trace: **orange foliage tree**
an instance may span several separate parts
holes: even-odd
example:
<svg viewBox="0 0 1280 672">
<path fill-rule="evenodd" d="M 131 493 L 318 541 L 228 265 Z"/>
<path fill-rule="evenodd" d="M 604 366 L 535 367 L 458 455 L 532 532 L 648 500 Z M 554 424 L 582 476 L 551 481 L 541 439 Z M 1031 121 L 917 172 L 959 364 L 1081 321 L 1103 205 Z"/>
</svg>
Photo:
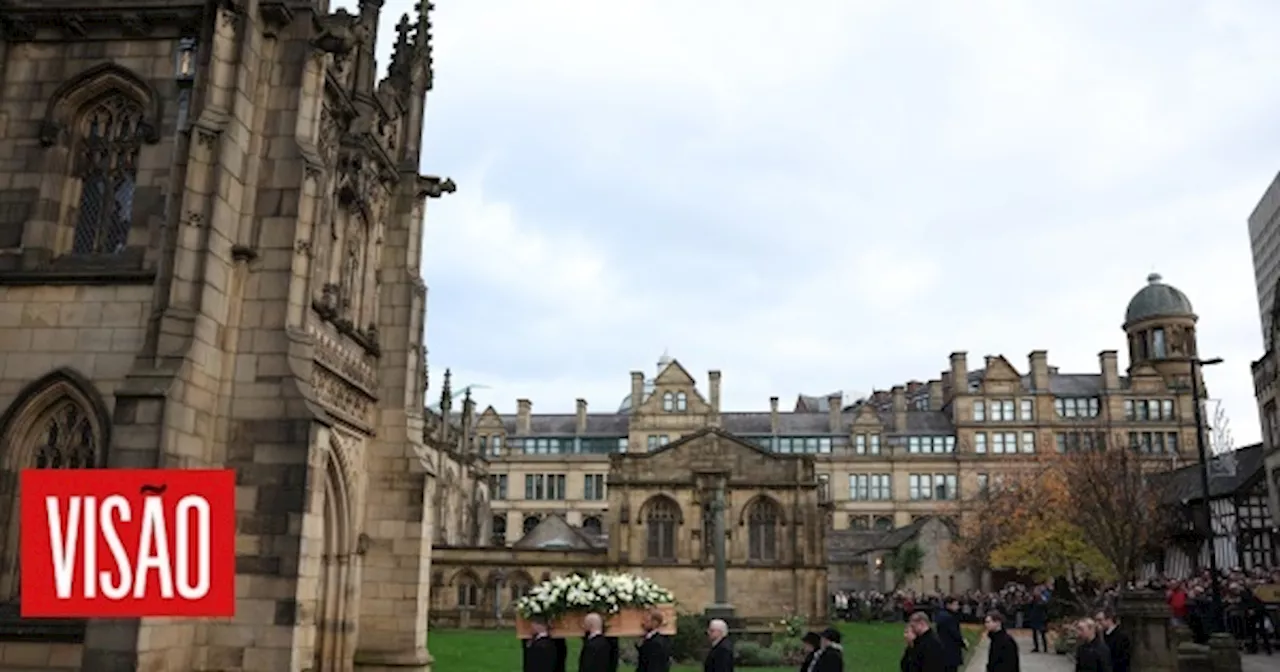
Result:
<svg viewBox="0 0 1280 672">
<path fill-rule="evenodd" d="M 1165 539 L 1169 529 L 1161 482 L 1148 477 L 1153 471 L 1167 466 L 1167 462 L 1155 462 L 1131 450 L 1122 436 L 1099 432 L 1093 435 L 1087 449 L 1061 454 L 1053 450 L 1031 455 L 1010 456 L 1010 468 L 985 491 L 968 500 L 956 549 L 961 562 L 972 568 L 987 568 L 995 564 L 1016 569 L 1040 572 L 1047 568 L 1076 564 L 1097 578 L 1133 579 L 1141 567 L 1147 551 Z M 1024 549 L 1064 548 L 1065 556 L 1056 563 L 1040 557 L 1019 561 Z"/>
</svg>

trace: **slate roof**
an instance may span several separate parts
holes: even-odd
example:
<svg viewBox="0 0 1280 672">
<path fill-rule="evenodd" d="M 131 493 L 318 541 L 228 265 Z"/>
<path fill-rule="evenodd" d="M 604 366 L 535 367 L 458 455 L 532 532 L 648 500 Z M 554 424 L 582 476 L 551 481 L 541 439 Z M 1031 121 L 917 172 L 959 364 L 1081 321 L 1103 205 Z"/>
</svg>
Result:
<svg viewBox="0 0 1280 672">
<path fill-rule="evenodd" d="M 1254 480 L 1264 467 L 1265 451 L 1263 444 L 1259 443 L 1235 450 L 1232 454 L 1237 462 L 1234 474 L 1227 474 L 1220 468 L 1225 456 L 1216 456 L 1210 460 L 1210 498 L 1215 499 L 1234 495 Z M 1167 488 L 1166 499 L 1171 503 L 1179 502 L 1184 503 L 1202 499 L 1203 492 L 1199 463 L 1159 474 L 1155 477 L 1164 482 Z"/>
<path fill-rule="evenodd" d="M 906 526 L 886 531 L 844 530 L 829 530 L 826 535 L 826 555 L 829 563 L 853 562 L 864 553 L 877 550 L 895 550 L 916 537 L 925 523 L 932 518 L 925 516 Z"/>
<path fill-rule="evenodd" d="M 1126 310 L 1125 325 L 1153 317 L 1182 316 L 1195 315 L 1191 303 L 1185 294 L 1176 288 L 1162 282 L 1162 277 L 1155 272 L 1147 277 L 1148 285 L 1137 292 L 1131 300 Z"/>
<path fill-rule="evenodd" d="M 854 411 L 843 411 L 842 416 L 842 431 L 833 434 L 829 428 L 828 413 L 779 413 L 778 434 L 784 436 L 844 436 L 856 415 Z M 513 414 L 500 415 L 507 433 L 514 438 L 521 436 L 575 436 L 576 416 L 572 414 L 534 414 L 530 416 L 530 434 L 516 435 L 517 416 Z M 736 435 L 743 436 L 772 434 L 770 412 L 721 412 L 721 427 Z M 950 434 L 954 432 L 948 412 L 907 410 L 907 434 Z M 585 437 L 625 437 L 628 433 L 629 415 L 588 413 Z M 888 430 L 892 423 L 892 412 L 878 412 L 881 422 Z"/>
</svg>

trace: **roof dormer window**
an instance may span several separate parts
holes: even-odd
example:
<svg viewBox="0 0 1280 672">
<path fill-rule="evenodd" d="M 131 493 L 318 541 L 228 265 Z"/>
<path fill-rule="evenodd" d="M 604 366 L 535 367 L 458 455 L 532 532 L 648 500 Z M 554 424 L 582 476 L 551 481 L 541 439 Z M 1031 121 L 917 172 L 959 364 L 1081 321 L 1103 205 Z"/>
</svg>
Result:
<svg viewBox="0 0 1280 672">
<path fill-rule="evenodd" d="M 688 398 L 686 392 L 678 392 L 676 395 L 676 411 L 683 412 L 687 411 L 687 406 Z"/>
<path fill-rule="evenodd" d="M 675 410 L 675 395 L 671 392 L 667 392 L 663 394 L 662 408 L 666 412 L 671 412 Z"/>
</svg>

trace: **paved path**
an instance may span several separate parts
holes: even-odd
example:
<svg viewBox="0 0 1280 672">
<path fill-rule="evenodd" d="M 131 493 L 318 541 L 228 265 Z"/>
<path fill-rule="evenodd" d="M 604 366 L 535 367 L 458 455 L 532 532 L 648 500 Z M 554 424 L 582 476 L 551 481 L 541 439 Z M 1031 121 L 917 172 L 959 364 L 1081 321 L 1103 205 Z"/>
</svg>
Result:
<svg viewBox="0 0 1280 672">
<path fill-rule="evenodd" d="M 1280 652 L 1276 652 L 1271 656 L 1267 656 L 1259 654 L 1255 655 L 1249 655 L 1247 654 L 1242 656 L 1242 672 L 1274 672 L 1280 668 Z"/>
<path fill-rule="evenodd" d="M 1010 630 L 1017 643 L 1020 654 L 1020 666 L 1021 672 L 1069 672 L 1075 669 L 1070 656 L 1041 653 L 1032 653 L 1032 644 L 1029 631 Z M 966 672 L 984 672 L 986 668 L 989 642 L 984 636 L 978 645 L 966 668 Z M 1247 669 L 1243 672 L 1254 672 Z"/>
</svg>

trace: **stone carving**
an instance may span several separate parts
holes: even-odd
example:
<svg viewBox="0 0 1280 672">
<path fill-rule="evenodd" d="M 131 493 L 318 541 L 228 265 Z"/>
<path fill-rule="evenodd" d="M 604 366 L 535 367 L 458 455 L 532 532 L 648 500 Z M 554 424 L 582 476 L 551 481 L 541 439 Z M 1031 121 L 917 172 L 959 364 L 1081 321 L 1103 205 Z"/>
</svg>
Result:
<svg viewBox="0 0 1280 672">
<path fill-rule="evenodd" d="M 372 393 L 377 389 L 378 383 L 376 371 L 369 357 L 363 353 L 352 351 L 316 325 L 311 325 L 308 329 L 314 340 L 313 350 L 316 363 Z"/>
<path fill-rule="evenodd" d="M 352 385 L 345 379 L 324 366 L 313 366 L 311 382 L 318 402 L 330 410 L 335 411 L 362 425 L 369 426 L 373 424 L 374 399 L 370 394 Z"/>
<path fill-rule="evenodd" d="M 329 107 L 325 105 L 322 109 L 320 119 L 317 146 L 320 157 L 326 166 L 332 168 L 335 164 L 340 137 L 339 126 Z"/>
</svg>

